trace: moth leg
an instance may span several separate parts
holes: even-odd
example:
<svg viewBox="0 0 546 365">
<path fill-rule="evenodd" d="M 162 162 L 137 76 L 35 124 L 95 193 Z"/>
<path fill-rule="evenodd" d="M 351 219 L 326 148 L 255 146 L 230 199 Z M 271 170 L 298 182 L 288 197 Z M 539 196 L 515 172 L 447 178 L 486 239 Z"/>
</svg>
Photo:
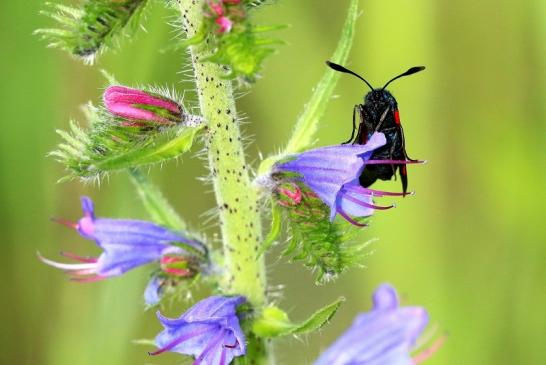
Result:
<svg viewBox="0 0 546 365">
<path fill-rule="evenodd" d="M 417 161 L 417 160 L 410 158 L 407 154 L 405 147 L 405 138 L 403 130 L 401 123 L 399 126 L 400 130 L 400 134 L 402 139 L 402 147 L 405 159 L 411 161 Z"/>
<path fill-rule="evenodd" d="M 341 143 L 343 144 L 347 144 L 353 142 L 355 134 L 356 126 L 356 115 L 357 111 L 360 112 L 360 107 L 359 105 L 355 105 L 354 109 L 353 107 L 352 126 L 352 130 L 350 139 L 348 141 Z M 360 131 L 360 124 L 359 126 L 359 133 Z"/>
<path fill-rule="evenodd" d="M 387 115 L 390 110 L 390 107 L 388 107 L 383 113 L 380 118 L 380 120 L 375 129 L 374 132 L 377 132 L 383 123 L 386 118 Z"/>
<path fill-rule="evenodd" d="M 402 183 L 403 193 L 406 194 L 408 185 L 408 178 L 406 166 L 407 165 L 403 164 L 398 167 L 401 180 Z"/>
</svg>

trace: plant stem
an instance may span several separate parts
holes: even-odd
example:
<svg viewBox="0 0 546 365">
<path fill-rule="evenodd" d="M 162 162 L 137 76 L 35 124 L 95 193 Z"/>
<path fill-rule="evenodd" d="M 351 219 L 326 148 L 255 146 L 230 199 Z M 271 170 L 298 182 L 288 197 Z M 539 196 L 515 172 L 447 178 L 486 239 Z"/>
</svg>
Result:
<svg viewBox="0 0 546 365">
<path fill-rule="evenodd" d="M 184 230 L 186 227 L 185 223 L 165 198 L 157 186 L 152 183 L 139 169 L 134 168 L 129 170 L 129 175 L 131 180 L 135 187 L 142 202 L 151 218 L 155 222 L 176 230 Z"/>
<path fill-rule="evenodd" d="M 245 159 L 231 82 L 224 78 L 227 73 L 225 68 L 211 62 L 202 62 L 212 51 L 206 41 L 190 48 L 191 57 L 201 112 L 208 124 L 206 144 L 213 185 L 218 206 L 224 257 L 224 271 L 221 288 L 224 293 L 242 295 L 246 297 L 255 310 L 260 311 L 266 301 L 265 290 L 266 286 L 264 257 L 258 254 L 262 240 L 262 233 L 257 194 L 251 184 L 248 168 Z M 192 38 L 202 26 L 203 16 L 203 0 L 187 0 L 178 2 L 184 27 L 188 38 Z M 264 352 L 265 346 L 260 340 L 249 338 L 247 356 L 241 359 L 244 364 L 267 364 Z"/>
</svg>

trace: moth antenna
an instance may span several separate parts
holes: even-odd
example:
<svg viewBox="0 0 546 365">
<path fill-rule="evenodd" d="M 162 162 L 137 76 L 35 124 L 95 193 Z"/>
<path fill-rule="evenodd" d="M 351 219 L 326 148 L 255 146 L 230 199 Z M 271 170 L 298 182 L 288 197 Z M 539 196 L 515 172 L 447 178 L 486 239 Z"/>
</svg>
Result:
<svg viewBox="0 0 546 365">
<path fill-rule="evenodd" d="M 381 90 L 384 90 L 390 83 L 399 78 L 406 76 L 411 75 L 418 72 L 423 71 L 425 68 L 425 66 L 414 66 L 416 67 L 412 67 L 405 72 L 397 76 L 390 80 L 385 84 Z"/>
<path fill-rule="evenodd" d="M 365 82 L 372 91 L 375 89 L 370 85 L 369 81 L 368 83 L 364 78 L 352 71 L 338 64 L 334 63 L 330 61 L 326 61 L 326 64 L 331 68 L 336 71 L 351 74 L 355 76 Z"/>
</svg>

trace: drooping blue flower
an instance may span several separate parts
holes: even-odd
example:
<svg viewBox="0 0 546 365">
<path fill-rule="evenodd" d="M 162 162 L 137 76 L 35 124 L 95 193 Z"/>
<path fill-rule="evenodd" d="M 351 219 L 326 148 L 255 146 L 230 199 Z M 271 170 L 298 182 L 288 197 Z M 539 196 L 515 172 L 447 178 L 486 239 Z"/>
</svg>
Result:
<svg viewBox="0 0 546 365">
<path fill-rule="evenodd" d="M 156 344 L 160 349 L 149 354 L 157 355 L 167 351 L 189 355 L 195 357 L 194 365 L 225 365 L 230 364 L 234 357 L 241 356 L 246 353 L 245 336 L 240 326 L 236 308 L 247 300 L 241 296 L 227 297 L 221 296 L 212 296 L 197 303 L 177 319 L 170 319 L 163 316 L 158 312 L 157 316 L 165 329 L 155 338 Z"/>
<path fill-rule="evenodd" d="M 400 307 L 396 290 L 387 283 L 377 288 L 373 296 L 373 307 L 371 311 L 358 315 L 349 329 L 321 355 L 314 365 L 413 365 L 424 361 L 442 345 L 443 338 L 433 344 L 430 348 L 415 356 L 411 357 L 411 351 L 416 348 L 416 343 L 428 322 L 428 315 L 425 309 L 421 307 Z"/>
<path fill-rule="evenodd" d="M 191 270 L 184 267 L 191 258 L 203 257 L 207 254 L 205 246 L 201 243 L 173 231 L 150 222 L 137 220 L 99 218 L 95 217 L 93 202 L 89 197 L 81 197 L 82 207 L 84 215 L 78 222 L 58 221 L 77 230 L 83 237 L 94 241 L 104 251 L 97 257 L 84 257 L 70 253 L 61 253 L 66 257 L 79 261 L 79 263 L 60 263 L 39 256 L 43 262 L 54 267 L 64 270 L 73 276 L 74 281 L 94 281 L 120 275 L 134 268 L 153 262 L 160 262 L 163 273 L 178 276 L 191 276 Z"/>
<path fill-rule="evenodd" d="M 331 222 L 338 213 L 349 222 L 356 225 L 363 225 L 355 221 L 352 217 L 363 217 L 370 216 L 375 209 L 388 209 L 394 206 L 379 206 L 373 203 L 372 197 L 393 196 L 403 196 L 407 194 L 381 191 L 362 187 L 359 182 L 359 177 L 366 164 L 386 164 L 411 163 L 412 161 L 378 160 L 370 160 L 373 151 L 387 143 L 383 133 L 374 133 L 365 145 L 349 144 L 323 147 L 303 152 L 292 157 L 287 161 L 283 161 L 275 165 L 273 173 L 285 176 L 283 180 L 287 179 L 305 184 L 309 188 L 329 207 Z"/>
</svg>

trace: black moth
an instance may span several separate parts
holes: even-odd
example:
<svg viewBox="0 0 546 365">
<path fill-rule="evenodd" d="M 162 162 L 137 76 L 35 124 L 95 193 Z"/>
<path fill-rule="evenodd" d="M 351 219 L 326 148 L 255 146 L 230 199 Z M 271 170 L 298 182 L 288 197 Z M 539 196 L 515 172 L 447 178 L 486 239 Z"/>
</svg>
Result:
<svg viewBox="0 0 546 365">
<path fill-rule="evenodd" d="M 386 138 L 386 144 L 373 152 L 370 160 L 384 160 L 385 164 L 367 164 L 361 174 L 359 180 L 362 187 L 368 187 L 378 179 L 383 180 L 390 180 L 398 170 L 402 184 L 403 192 L 407 193 L 408 178 L 405 164 L 395 163 L 395 161 L 405 161 L 412 163 L 418 162 L 408 157 L 405 148 L 405 143 L 403 130 L 400 120 L 397 102 L 391 93 L 384 89 L 393 81 L 401 77 L 410 75 L 425 70 L 424 66 L 413 67 L 387 82 L 382 88 L 374 89 L 364 78 L 340 65 L 327 61 L 327 65 L 336 71 L 352 74 L 366 83 L 371 90 L 364 98 L 364 104 L 356 104 L 353 111 L 353 128 L 350 139 L 346 143 L 365 144 L 374 132 L 382 132 Z M 360 119 L 355 139 L 356 121 L 357 114 Z"/>
</svg>

